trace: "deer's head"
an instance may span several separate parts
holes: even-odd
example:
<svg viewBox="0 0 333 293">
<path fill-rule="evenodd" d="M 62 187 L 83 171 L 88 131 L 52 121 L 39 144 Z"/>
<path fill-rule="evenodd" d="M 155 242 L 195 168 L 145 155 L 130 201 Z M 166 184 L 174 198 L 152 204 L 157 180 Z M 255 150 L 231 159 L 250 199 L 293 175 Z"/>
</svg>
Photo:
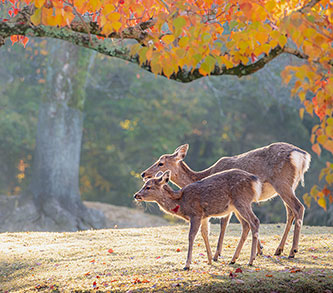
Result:
<svg viewBox="0 0 333 293">
<path fill-rule="evenodd" d="M 145 182 L 143 186 L 134 196 L 134 198 L 138 201 L 158 201 L 164 198 L 165 197 L 165 193 L 164 186 L 167 185 L 170 179 L 171 173 L 168 169 L 165 173 L 161 172 L 157 173 L 157 177 L 149 179 Z"/>
<path fill-rule="evenodd" d="M 151 166 L 143 172 L 142 171 L 141 175 L 144 181 L 154 177 L 159 171 L 165 172 L 165 171 L 169 170 L 173 173 L 171 174 L 178 174 L 179 162 L 184 159 L 187 153 L 189 146 L 188 144 L 185 144 L 180 146 L 171 154 L 167 154 L 163 155 Z"/>
</svg>

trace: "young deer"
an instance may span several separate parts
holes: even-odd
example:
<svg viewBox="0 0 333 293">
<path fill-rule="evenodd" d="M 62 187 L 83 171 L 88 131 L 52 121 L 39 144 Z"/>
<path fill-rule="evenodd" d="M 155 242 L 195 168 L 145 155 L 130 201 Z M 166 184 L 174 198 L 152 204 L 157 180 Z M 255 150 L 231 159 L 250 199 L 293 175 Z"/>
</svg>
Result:
<svg viewBox="0 0 333 293">
<path fill-rule="evenodd" d="M 144 180 L 152 177 L 159 171 L 171 170 L 171 181 L 180 187 L 183 187 L 215 173 L 229 169 L 236 168 L 244 170 L 258 176 L 262 184 L 262 192 L 259 201 L 265 201 L 279 194 L 285 205 L 287 213 L 287 220 L 285 230 L 280 242 L 275 252 L 275 255 L 280 255 L 284 248 L 286 240 L 292 224 L 295 218 L 295 226 L 292 247 L 288 258 L 293 258 L 298 250 L 299 239 L 304 213 L 304 207 L 295 195 L 295 190 L 300 181 L 304 186 L 304 174 L 309 168 L 311 157 L 307 152 L 293 145 L 286 143 L 273 143 L 273 144 L 260 148 L 232 157 L 223 157 L 210 167 L 202 171 L 198 172 L 192 171 L 183 160 L 187 153 L 189 147 L 188 143 L 177 148 L 173 154 L 162 155 L 155 163 L 141 174 Z M 216 261 L 221 252 L 224 235 L 231 216 L 231 214 L 221 219 L 221 229 L 216 252 L 213 259 Z"/>
<path fill-rule="evenodd" d="M 184 270 L 188 270 L 190 266 L 192 255 L 193 242 L 198 231 L 201 225 L 201 233 L 204 240 L 208 257 L 208 263 L 211 265 L 212 255 L 208 239 L 209 222 L 209 218 L 213 216 L 225 216 L 233 212 L 239 217 L 244 232 L 239 242 L 231 262 L 234 263 L 238 257 L 250 229 L 252 232 L 252 245 L 249 265 L 252 265 L 256 255 L 256 250 L 258 243 L 259 221 L 253 212 L 251 207 L 251 203 L 259 199 L 262 187 L 259 179 L 254 175 L 242 170 L 236 169 L 220 172 L 189 185 L 175 192 L 168 184 L 170 177 L 170 171 L 166 171 L 160 177 L 149 179 L 143 186 L 133 197 L 139 201 L 150 201 L 157 202 L 161 209 L 168 213 L 178 216 L 190 222 L 188 254 Z"/>
</svg>

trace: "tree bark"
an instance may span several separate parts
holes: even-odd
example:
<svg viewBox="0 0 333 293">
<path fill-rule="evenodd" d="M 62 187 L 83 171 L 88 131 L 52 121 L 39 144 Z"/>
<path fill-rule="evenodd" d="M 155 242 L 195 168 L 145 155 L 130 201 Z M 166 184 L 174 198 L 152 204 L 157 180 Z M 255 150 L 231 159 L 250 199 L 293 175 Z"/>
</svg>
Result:
<svg viewBox="0 0 333 293">
<path fill-rule="evenodd" d="M 83 116 L 82 109 L 84 104 L 85 94 L 84 88 L 89 59 L 86 53 L 69 43 L 54 46 L 53 42 L 49 54 L 46 94 L 40 106 L 35 151 L 34 151 L 31 181 L 27 191 L 23 195 L 18 206 L 20 212 L 26 215 L 27 220 L 23 221 L 22 215 L 11 219 L 19 225 L 10 230 L 18 230 L 67 231 L 74 231 L 93 228 L 105 228 L 105 219 L 103 213 L 87 208 L 80 199 L 79 180 L 80 151 L 81 147 L 83 126 Z M 28 207 L 25 211 L 24 207 Z"/>
</svg>

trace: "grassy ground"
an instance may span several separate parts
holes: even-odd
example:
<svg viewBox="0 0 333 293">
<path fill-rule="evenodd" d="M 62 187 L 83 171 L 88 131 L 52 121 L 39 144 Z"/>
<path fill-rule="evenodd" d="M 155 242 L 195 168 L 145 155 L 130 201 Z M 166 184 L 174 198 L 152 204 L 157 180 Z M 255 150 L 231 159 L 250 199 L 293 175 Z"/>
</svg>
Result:
<svg viewBox="0 0 333 293">
<path fill-rule="evenodd" d="M 333 227 L 303 227 L 300 245 L 300 250 L 295 259 L 287 259 L 291 243 L 291 234 L 286 249 L 281 257 L 272 256 L 279 241 L 284 225 L 261 225 L 261 237 L 264 248 L 264 255 L 257 257 L 253 267 L 247 267 L 250 253 L 250 236 L 245 244 L 239 260 L 235 265 L 228 265 L 236 246 L 240 232 L 240 224 L 229 224 L 223 252 L 223 257 L 212 265 L 207 264 L 206 254 L 201 235 L 197 236 L 194 249 L 192 269 L 188 272 L 182 270 L 186 259 L 188 226 L 183 225 L 154 228 L 116 229 L 70 233 L 0 233 L 0 292 L 54 291 L 92 291 L 143 292 L 157 291 L 162 292 L 170 291 L 179 292 L 241 292 L 245 291 L 266 292 L 320 292 L 331 293 L 333 289 Z M 214 250 L 219 232 L 219 225 L 212 225 L 210 240 Z"/>
</svg>

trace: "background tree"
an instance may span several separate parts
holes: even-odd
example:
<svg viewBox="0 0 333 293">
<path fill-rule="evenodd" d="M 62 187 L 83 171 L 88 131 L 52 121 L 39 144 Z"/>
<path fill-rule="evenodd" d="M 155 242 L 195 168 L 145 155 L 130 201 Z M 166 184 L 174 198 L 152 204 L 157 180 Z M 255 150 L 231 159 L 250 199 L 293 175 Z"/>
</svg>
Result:
<svg viewBox="0 0 333 293">
<path fill-rule="evenodd" d="M 38 88 L 43 94 L 39 109 L 36 144 L 34 152 L 29 185 L 25 188 L 17 206 L 20 212 L 12 213 L 5 217 L 5 224 L 9 230 L 25 230 L 30 229 L 60 231 L 66 230 L 73 231 L 91 228 L 100 228 L 104 226 L 104 217 L 101 213 L 86 208 L 81 201 L 79 189 L 79 166 L 81 145 L 83 116 L 82 112 L 85 96 L 86 76 L 90 53 L 68 43 L 64 45 L 53 42 L 45 53 L 45 74 L 44 79 L 39 80 L 45 86 Z M 17 168 L 21 171 L 17 176 L 19 181 L 25 176 L 25 169 L 31 156 L 21 157 Z M 16 125 L 19 131 L 12 131 L 18 135 L 23 132 L 25 136 L 29 137 L 28 125 L 23 126 L 26 122 L 22 120 L 22 125 Z M 7 135 L 16 141 L 21 139 Z M 13 124 L 10 118 L 6 124 Z M 14 190 L 15 194 L 21 190 Z M 10 155 L 10 151 L 5 154 Z"/>
</svg>

